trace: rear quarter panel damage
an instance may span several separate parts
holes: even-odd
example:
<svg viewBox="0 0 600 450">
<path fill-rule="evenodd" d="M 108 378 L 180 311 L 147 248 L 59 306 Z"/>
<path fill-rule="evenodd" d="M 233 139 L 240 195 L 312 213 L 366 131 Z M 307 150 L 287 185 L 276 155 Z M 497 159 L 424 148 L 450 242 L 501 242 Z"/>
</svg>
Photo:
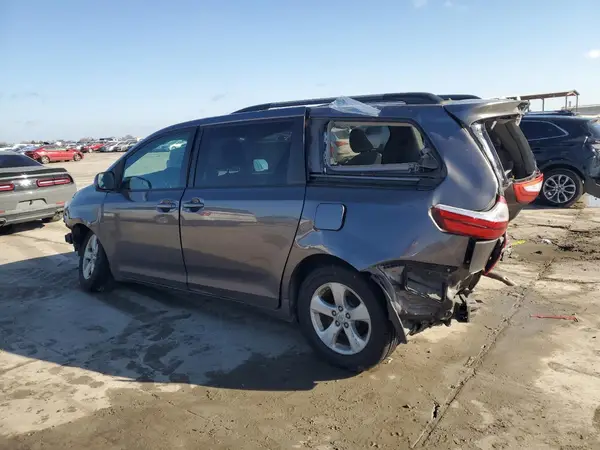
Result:
<svg viewBox="0 0 600 450">
<path fill-rule="evenodd" d="M 466 260 L 470 238 L 443 233 L 431 219 L 430 210 L 436 203 L 477 211 L 485 210 L 495 203 L 498 192 L 498 184 L 492 169 L 470 134 L 441 107 L 402 107 L 403 118 L 398 117 L 398 109 L 383 108 L 380 118 L 384 120 L 407 120 L 417 124 L 426 135 L 443 161 L 443 178 L 435 188 L 420 189 L 414 186 L 401 187 L 389 185 L 359 186 L 327 179 L 308 183 L 305 204 L 301 220 L 282 280 L 282 300 L 293 311 L 294 294 L 291 285 L 294 269 L 307 257 L 318 254 L 334 256 L 374 278 L 386 293 L 390 305 L 402 320 L 411 315 L 415 321 L 438 322 L 451 317 L 456 292 L 470 285 L 474 278 L 472 269 Z M 314 222 L 319 206 L 324 203 L 341 205 L 345 212 L 343 226 L 338 231 L 317 229 Z M 390 267 L 397 271 L 391 275 Z"/>
</svg>

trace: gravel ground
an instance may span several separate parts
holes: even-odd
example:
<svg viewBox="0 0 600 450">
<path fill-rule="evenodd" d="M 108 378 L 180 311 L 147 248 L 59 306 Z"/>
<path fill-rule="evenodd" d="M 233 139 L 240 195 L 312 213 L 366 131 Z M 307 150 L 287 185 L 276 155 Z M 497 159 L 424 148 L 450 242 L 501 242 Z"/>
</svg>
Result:
<svg viewBox="0 0 600 450">
<path fill-rule="evenodd" d="M 293 449 L 433 448 L 450 449 L 526 448 L 531 449 L 600 448 L 600 273 L 600 209 L 586 208 L 565 210 L 533 209 L 522 212 L 509 231 L 515 245 L 512 255 L 497 270 L 517 283 L 514 288 L 485 278 L 473 296 L 481 308 L 472 323 L 429 329 L 397 349 L 390 360 L 373 370 L 354 377 L 314 359 L 295 326 L 279 322 L 238 305 L 128 285 L 107 294 L 90 295 L 77 288 L 76 257 L 63 239 L 63 223 L 22 225 L 0 239 L 0 449 L 163 449 L 167 448 L 240 449 L 272 448 Z M 80 163 L 64 163 L 82 188 L 120 155 L 89 155 Z M 536 318 L 535 314 L 574 314 L 578 321 Z"/>
</svg>

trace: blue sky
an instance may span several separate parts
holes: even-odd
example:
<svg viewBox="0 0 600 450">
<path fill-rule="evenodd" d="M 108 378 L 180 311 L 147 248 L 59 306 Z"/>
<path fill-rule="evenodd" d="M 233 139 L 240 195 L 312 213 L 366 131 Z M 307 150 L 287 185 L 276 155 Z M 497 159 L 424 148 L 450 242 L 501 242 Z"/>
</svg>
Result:
<svg viewBox="0 0 600 450">
<path fill-rule="evenodd" d="M 175 122 L 224 113 L 251 104 L 276 100 L 383 92 L 424 91 L 439 93 L 474 93 L 484 97 L 579 89 L 582 103 L 600 103 L 600 6 L 596 0 L 561 1 L 557 0 L 344 0 L 234 0 L 113 0 L 93 1 L 71 0 L 0 0 L 0 140 L 48 139 L 131 134 L 142 136 Z"/>
</svg>

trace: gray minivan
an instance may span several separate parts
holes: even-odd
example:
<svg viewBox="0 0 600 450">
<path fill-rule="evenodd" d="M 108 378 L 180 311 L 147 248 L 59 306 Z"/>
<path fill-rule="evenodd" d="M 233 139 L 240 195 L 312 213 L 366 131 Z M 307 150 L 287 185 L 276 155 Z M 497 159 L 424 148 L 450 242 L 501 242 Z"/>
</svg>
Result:
<svg viewBox="0 0 600 450">
<path fill-rule="evenodd" d="M 542 180 L 530 149 L 518 125 L 526 105 L 524 101 L 471 99 L 454 102 L 426 92 L 351 97 L 341 101 L 330 98 L 256 105 L 225 116 L 202 119 L 171 126 L 149 136 L 73 197 L 65 210 L 66 238 L 80 255 L 79 278 L 83 289 L 100 292 L 117 279 L 188 291 L 254 305 L 287 320 L 296 320 L 315 351 L 332 363 L 357 372 L 376 365 L 410 336 L 427 328 L 469 318 L 466 296 L 474 289 L 480 278 L 496 264 L 506 243 L 508 221 L 538 195 Z"/>
</svg>

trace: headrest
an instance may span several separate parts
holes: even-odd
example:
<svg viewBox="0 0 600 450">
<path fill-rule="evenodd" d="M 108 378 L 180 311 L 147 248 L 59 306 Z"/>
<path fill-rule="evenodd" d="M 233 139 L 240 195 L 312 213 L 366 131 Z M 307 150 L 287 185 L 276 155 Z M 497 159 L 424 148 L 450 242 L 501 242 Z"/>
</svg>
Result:
<svg viewBox="0 0 600 450">
<path fill-rule="evenodd" d="M 372 144 L 363 130 L 359 128 L 355 128 L 350 132 L 349 139 L 349 144 L 353 152 L 358 153 L 373 151 L 374 149 Z"/>
</svg>

